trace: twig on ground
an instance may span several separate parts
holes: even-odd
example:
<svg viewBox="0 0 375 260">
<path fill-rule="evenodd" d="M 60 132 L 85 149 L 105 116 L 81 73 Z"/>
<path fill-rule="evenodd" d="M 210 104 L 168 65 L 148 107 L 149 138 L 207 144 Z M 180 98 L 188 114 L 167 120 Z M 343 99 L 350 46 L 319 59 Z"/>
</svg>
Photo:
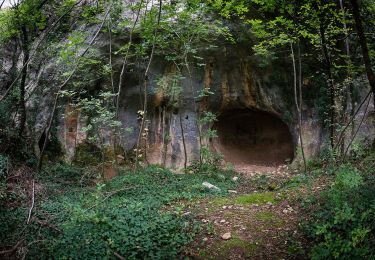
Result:
<svg viewBox="0 0 375 260">
<path fill-rule="evenodd" d="M 25 239 L 22 239 L 18 241 L 12 248 L 8 250 L 0 251 L 0 255 L 3 255 L 10 254 L 17 250 L 17 248 L 21 245 L 24 240 Z"/>
<path fill-rule="evenodd" d="M 113 192 L 112 192 L 108 195 L 102 200 L 99 202 L 102 203 L 112 196 L 120 192 L 132 189 L 138 187 L 136 186 L 131 186 L 133 187 L 129 187 L 117 190 Z M 95 204 L 88 208 L 88 210 L 95 208 L 98 204 Z"/>
<path fill-rule="evenodd" d="M 47 240 L 37 240 L 33 241 L 26 245 L 26 249 L 22 257 L 22 260 L 26 259 L 27 253 L 27 248 L 32 245 L 36 243 L 38 243 L 46 241 Z"/>
<path fill-rule="evenodd" d="M 54 230 L 58 232 L 59 233 L 63 233 L 63 231 L 57 227 L 55 225 L 51 224 L 45 220 L 36 219 L 36 222 L 42 226 L 45 226 Z"/>
<path fill-rule="evenodd" d="M 29 211 L 27 222 L 27 224 L 29 224 L 33 208 L 34 208 L 35 198 L 35 180 L 33 180 L 32 195 L 32 203 L 30 208 Z"/>
<path fill-rule="evenodd" d="M 127 258 L 125 258 L 117 253 L 118 252 L 115 252 L 113 253 L 115 257 L 121 260 L 125 260 Z"/>
</svg>

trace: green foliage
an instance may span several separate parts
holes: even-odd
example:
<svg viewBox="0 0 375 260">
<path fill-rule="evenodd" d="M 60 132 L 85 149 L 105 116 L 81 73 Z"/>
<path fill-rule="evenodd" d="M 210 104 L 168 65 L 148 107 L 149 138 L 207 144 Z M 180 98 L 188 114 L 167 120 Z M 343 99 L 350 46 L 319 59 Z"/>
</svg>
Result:
<svg viewBox="0 0 375 260">
<path fill-rule="evenodd" d="M 375 245 L 375 225 L 374 221 L 375 213 L 375 190 L 373 172 L 369 173 L 362 173 L 357 169 L 350 165 L 343 165 L 337 169 L 335 180 L 331 188 L 326 192 L 322 196 L 320 205 L 317 209 L 313 219 L 308 227 L 312 238 L 316 244 L 312 249 L 311 253 L 312 259 L 371 259 L 375 257 L 373 249 Z"/>
<path fill-rule="evenodd" d="M 113 99 L 114 94 L 107 92 L 103 92 L 98 95 L 98 98 L 84 98 L 79 100 L 77 106 L 82 112 L 84 114 L 89 117 L 89 122 L 84 130 L 90 133 L 91 141 L 101 140 L 103 137 L 103 131 L 110 130 L 118 128 L 122 125 L 120 121 L 116 120 L 116 113 L 107 108 L 110 103 L 112 97 Z"/>
<path fill-rule="evenodd" d="M 14 21 L 15 17 L 14 18 L 15 15 L 13 11 L 9 9 L 1 9 L 0 12 L 0 38 L 3 42 L 4 41 L 12 37 L 18 33 L 18 29 L 13 26 L 12 21 Z"/>
<path fill-rule="evenodd" d="M 168 75 L 164 75 L 157 80 L 157 93 L 161 96 L 162 96 L 165 101 L 167 107 L 176 108 L 180 107 L 179 106 L 179 102 L 181 94 L 183 90 L 181 82 L 184 78 L 179 71 L 178 73 L 173 73 Z"/>
<path fill-rule="evenodd" d="M 12 160 L 16 162 L 25 163 L 29 166 L 33 166 L 36 161 L 35 156 L 31 153 L 29 143 L 20 138 L 17 132 L 14 127 L 14 114 L 9 112 L 17 108 L 18 101 L 19 97 L 19 93 L 18 89 L 14 89 L 10 93 L 7 99 L 1 101 L 0 104 L 0 154 L 4 154 L 9 156 Z"/>
<path fill-rule="evenodd" d="M 13 8 L 8 8 L 4 10 L 0 10 L 0 42 L 9 40 L 11 38 L 15 37 L 21 33 L 22 27 L 26 28 L 31 32 L 45 29 L 46 23 L 46 15 L 43 9 L 40 8 L 42 0 L 24 0 Z"/>
<path fill-rule="evenodd" d="M 59 62 L 71 63 L 75 63 L 75 59 L 76 54 L 84 45 L 85 40 L 85 36 L 82 32 L 76 31 L 75 31 L 70 34 L 65 42 L 61 44 L 59 57 L 61 61 Z"/>
<path fill-rule="evenodd" d="M 208 4 L 213 7 L 213 9 L 217 11 L 222 16 L 226 18 L 229 18 L 235 16 L 243 17 L 249 10 L 248 4 L 246 0 L 207 0 Z"/>
<path fill-rule="evenodd" d="M 79 144 L 77 145 L 75 154 L 74 159 L 74 163 L 80 166 L 95 165 L 99 164 L 101 160 L 101 155 L 102 153 L 99 147 L 98 147 L 94 144 L 90 142 L 85 142 L 87 143 Z"/>
<path fill-rule="evenodd" d="M 4 156 L 5 155 L 0 154 L 0 203 L 1 205 L 1 201 L 5 199 L 6 195 L 6 180 L 8 168 L 9 161 L 8 157 Z"/>
<path fill-rule="evenodd" d="M 162 19 L 160 23 L 160 32 L 156 40 L 156 51 L 164 56 L 167 61 L 173 62 L 179 66 L 181 65 L 186 66 L 186 59 L 193 58 L 198 62 L 200 61 L 199 52 L 200 49 L 211 49 L 215 47 L 212 43 L 221 36 L 230 38 L 227 27 L 222 24 L 220 20 L 209 20 L 207 17 L 209 11 L 206 5 L 197 0 L 182 0 L 178 5 L 170 4 L 163 5 L 163 12 Z M 154 29 L 156 17 L 150 17 L 150 21 L 146 21 L 141 25 L 144 29 L 143 35 L 147 39 L 153 39 L 152 33 Z"/>
<path fill-rule="evenodd" d="M 59 162 L 53 162 L 48 165 L 44 171 L 42 176 L 41 177 L 44 181 L 48 180 L 55 183 L 61 183 L 63 184 L 67 182 L 74 183 L 79 181 L 81 176 L 82 170 L 82 169 L 77 166 L 71 165 L 69 165 L 65 163 Z"/>
<path fill-rule="evenodd" d="M 205 111 L 201 117 L 200 120 L 200 124 L 203 125 L 211 124 L 215 122 L 216 120 L 217 122 L 217 116 L 213 113 L 209 111 Z"/>
<path fill-rule="evenodd" d="M 203 146 L 200 151 L 201 159 L 201 161 L 194 161 L 189 165 L 187 171 L 192 172 L 199 174 L 203 174 L 216 175 L 222 171 L 223 155 L 219 153 L 212 151 L 209 147 Z M 233 172 L 232 170 L 228 169 L 224 171 L 228 172 Z"/>
<path fill-rule="evenodd" d="M 39 198 L 35 218 L 48 221 L 55 229 L 43 228 L 38 232 L 34 232 L 40 228 L 36 222 L 31 222 L 26 231 L 28 242 L 40 240 L 41 242 L 28 248 L 28 257 L 67 259 L 71 259 L 113 258 L 115 252 L 127 259 L 166 259 L 177 258 L 184 246 L 192 241 L 194 237 L 201 229 L 192 214 L 186 215 L 178 204 L 181 200 L 185 201 L 207 196 L 216 196 L 226 193 L 226 189 L 234 189 L 234 183 L 231 179 L 232 175 L 224 172 L 220 175 L 196 174 L 176 175 L 165 169 L 155 166 L 133 172 L 126 172 L 107 183 L 98 183 L 95 187 L 85 186 L 81 187 L 79 180 L 82 173 L 82 169 L 61 164 L 51 166 L 38 177 L 38 182 L 50 196 L 46 198 Z M 23 225 L 13 226 L 15 222 L 3 221 L 2 231 L 1 244 L 13 237 L 22 229 Z M 221 192 L 202 189 L 202 184 L 205 180 L 219 187 Z M 8 210 L 7 216 L 0 214 L 0 220 L 16 218 L 16 212 Z M 56 229 L 63 230 L 60 234 Z M 11 227 L 15 229 L 10 232 Z M 27 210 L 21 214 L 26 214 Z"/>
</svg>

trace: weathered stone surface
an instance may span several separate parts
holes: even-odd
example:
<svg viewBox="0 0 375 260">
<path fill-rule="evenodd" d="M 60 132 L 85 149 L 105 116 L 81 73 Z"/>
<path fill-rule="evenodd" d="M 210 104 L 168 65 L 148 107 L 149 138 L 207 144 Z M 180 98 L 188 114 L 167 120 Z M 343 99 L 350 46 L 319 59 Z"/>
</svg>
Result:
<svg viewBox="0 0 375 260">
<path fill-rule="evenodd" d="M 224 240 L 228 240 L 232 238 L 231 233 L 229 232 L 224 234 L 220 237 Z"/>
<path fill-rule="evenodd" d="M 214 190 L 218 190 L 218 191 L 221 189 L 216 186 L 212 184 L 207 182 L 203 182 L 202 185 L 207 188 L 210 189 Z"/>
<path fill-rule="evenodd" d="M 229 46 L 219 43 L 217 48 L 201 52 L 203 67 L 197 65 L 190 59 L 191 78 L 186 68 L 182 68 L 183 79 L 181 83 L 183 89 L 178 107 L 172 108 L 166 104 L 166 97 L 157 90 L 157 81 L 160 77 L 170 75 L 173 71 L 172 66 L 165 61 L 163 57 L 155 57 L 150 69 L 147 87 L 148 106 L 146 115 L 147 139 L 141 139 L 141 150 L 147 149 L 146 160 L 150 163 L 155 163 L 179 170 L 186 164 L 199 159 L 199 152 L 201 145 L 207 145 L 224 154 L 226 161 L 234 163 L 277 165 L 294 159 L 299 160 L 296 148 L 300 138 L 297 129 L 296 111 L 293 104 L 291 73 L 289 66 L 290 60 L 265 66 L 259 64 L 263 62 L 250 51 L 251 42 Z M 35 111 L 35 115 L 29 128 L 34 140 L 36 153 L 38 153 L 38 143 L 42 137 L 51 114 L 55 91 L 59 84 L 56 76 L 64 71 L 55 60 L 35 59 L 30 65 L 30 74 L 27 85 L 28 94 L 32 97 L 28 102 L 29 109 Z M 135 72 L 128 70 L 124 76 L 120 100 L 119 117 L 125 127 L 132 130 L 123 134 L 119 141 L 124 151 L 131 153 L 136 146 L 139 136 L 140 122 L 137 111 L 143 110 L 143 83 Z M 73 159 L 77 146 L 85 141 L 86 135 L 83 130 L 87 119 L 69 105 L 69 100 L 61 99 L 57 115 L 58 135 L 68 161 Z M 303 136 L 307 158 L 311 158 L 320 152 L 327 137 L 316 108 L 306 104 L 303 108 Z M 215 127 L 219 132 L 219 139 L 209 140 L 199 136 L 198 120 L 203 111 L 211 111 L 217 115 L 219 121 L 209 127 Z M 356 120 L 357 126 L 361 121 L 361 117 L 365 119 L 359 130 L 358 140 L 369 141 L 373 139 L 374 130 L 374 109 L 371 102 L 368 109 L 362 108 Z M 0 80 L 6 80 L 12 66 L 20 66 L 20 62 L 2 58 L 1 63 L 5 69 L 0 74 Z M 103 34 L 98 39 L 95 45 L 99 50 L 101 56 L 107 57 L 109 44 L 107 35 Z M 122 59 L 114 55 L 113 60 L 115 84 L 117 86 Z M 127 42 L 126 32 L 113 40 L 113 49 Z M 102 79 L 89 87 L 102 88 L 110 84 L 109 79 Z M 215 94 L 197 100 L 199 93 L 204 87 Z M 109 132 L 105 139 L 113 146 L 113 139 Z M 12 50 L 2 50 L 2 57 L 9 56 Z M 93 26 L 86 30 L 95 32 L 97 28 Z M 308 89 L 309 85 L 304 85 L 304 90 Z M 37 97 L 31 93 L 38 93 Z M 365 91 L 359 95 L 364 96 Z"/>
</svg>

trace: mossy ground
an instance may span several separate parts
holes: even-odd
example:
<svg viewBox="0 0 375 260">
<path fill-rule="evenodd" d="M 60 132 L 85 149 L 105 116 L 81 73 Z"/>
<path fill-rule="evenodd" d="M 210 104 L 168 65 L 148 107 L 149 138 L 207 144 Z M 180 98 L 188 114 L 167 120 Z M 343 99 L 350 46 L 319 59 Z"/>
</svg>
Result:
<svg viewBox="0 0 375 260">
<path fill-rule="evenodd" d="M 219 240 L 212 245 L 211 250 L 201 251 L 199 257 L 203 259 L 228 259 L 229 256 L 239 256 L 237 255 L 243 256 L 246 258 L 250 258 L 253 254 L 258 245 L 247 241 L 235 235 L 231 239 L 227 241 Z M 216 254 L 212 254 L 212 251 L 218 252 Z"/>
<path fill-rule="evenodd" d="M 278 182 L 274 178 L 256 176 L 252 179 L 242 179 L 245 185 L 239 185 L 238 189 L 242 193 L 229 196 L 197 201 L 195 205 L 195 209 L 202 223 L 206 224 L 207 232 L 196 239 L 193 246 L 194 250 L 187 250 L 188 255 L 198 259 L 307 259 L 308 255 L 305 246 L 306 242 L 299 226 L 304 216 L 300 198 L 314 191 L 319 191 L 319 181 L 292 175 L 288 178 Z M 233 236 L 230 240 L 223 240 L 222 235 L 229 232 Z M 271 192 L 269 186 L 270 182 L 275 188 Z"/>
<path fill-rule="evenodd" d="M 244 205 L 251 204 L 265 204 L 269 202 L 270 203 L 275 203 L 275 193 L 271 192 L 264 192 L 266 193 L 261 193 L 247 194 L 237 197 L 234 202 L 236 204 Z"/>
</svg>

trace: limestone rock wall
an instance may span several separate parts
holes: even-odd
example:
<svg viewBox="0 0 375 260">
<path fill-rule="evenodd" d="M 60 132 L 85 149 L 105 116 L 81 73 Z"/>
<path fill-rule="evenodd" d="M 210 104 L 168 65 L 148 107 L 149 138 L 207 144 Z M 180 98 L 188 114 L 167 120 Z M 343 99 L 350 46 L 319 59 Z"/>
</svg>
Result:
<svg viewBox="0 0 375 260">
<path fill-rule="evenodd" d="M 205 65 L 200 67 L 193 58 L 189 59 L 189 70 L 182 65 L 181 72 L 184 77 L 181 81 L 182 94 L 176 107 L 167 106 L 164 95 L 158 91 L 157 82 L 161 77 L 170 75 L 173 71 L 173 65 L 165 61 L 164 57 L 155 57 L 151 66 L 147 86 L 147 107 L 145 127 L 147 131 L 141 134 L 140 144 L 143 151 L 147 151 L 144 159 L 151 163 L 155 163 L 178 169 L 184 166 L 185 161 L 189 162 L 199 159 L 201 144 L 210 146 L 217 151 L 222 153 L 220 139 L 210 140 L 199 135 L 208 127 L 215 127 L 214 123 L 200 130 L 197 122 L 204 111 L 214 112 L 221 121 L 237 111 L 247 111 L 253 113 L 265 113 L 275 121 L 262 126 L 261 120 L 254 119 L 250 128 L 271 133 L 272 128 L 286 128 L 288 133 L 273 141 L 266 135 L 258 139 L 248 139 L 275 145 L 273 150 L 284 149 L 277 146 L 280 139 L 288 139 L 292 155 L 287 151 L 284 159 L 301 159 L 296 147 L 300 137 L 297 130 L 296 112 L 293 101 L 292 74 L 288 57 L 279 63 L 275 62 L 265 66 L 262 61 L 251 53 L 251 43 L 246 44 L 230 45 L 222 43 L 217 48 L 203 51 L 199 54 L 203 59 L 198 62 Z M 55 93 L 59 83 L 56 76 L 63 72 L 55 60 L 39 59 L 30 65 L 30 73 L 27 86 L 27 94 L 31 97 L 28 101 L 28 108 L 36 113 L 28 126 L 35 143 L 36 155 L 38 151 L 38 144 L 43 135 L 50 115 Z M 138 112 L 143 110 L 143 101 L 144 84 L 136 72 L 145 68 L 134 68 L 125 73 L 121 92 L 119 117 L 124 126 L 128 129 L 118 140 L 123 148 L 116 151 L 125 151 L 130 155 L 136 147 L 139 137 L 140 121 Z M 73 161 L 77 146 L 86 142 L 87 136 L 83 129 L 86 125 L 86 118 L 69 105 L 69 100 L 64 99 L 60 104 L 57 117 L 58 133 L 67 161 Z M 303 136 L 306 154 L 309 159 L 322 151 L 327 136 L 314 105 L 303 105 Z M 371 102 L 368 107 L 363 106 L 355 122 L 359 126 L 357 140 L 369 141 L 374 139 L 374 109 Z M 105 34 L 96 41 L 96 46 L 104 59 L 108 55 L 109 43 Z M 122 63 L 121 57 L 113 56 L 115 85 L 117 85 Z M 110 85 L 109 79 L 102 79 L 90 87 L 100 88 Z M 121 47 L 128 39 L 122 34 L 112 45 Z M 3 65 L 8 71 L 18 62 L 2 59 Z M 213 93 L 206 97 L 198 98 L 203 88 Z M 109 132 L 105 140 L 114 148 L 113 138 Z M 0 74 L 1 79 L 6 81 L 6 75 Z M 310 86 L 304 84 L 304 90 Z M 365 96 L 366 89 L 360 95 Z M 234 124 L 230 119 L 227 124 Z M 246 156 L 246 148 L 242 156 Z M 265 149 L 263 153 L 270 153 Z M 270 160 L 270 164 L 277 162 Z M 225 125 L 226 121 L 219 124 Z"/>
<path fill-rule="evenodd" d="M 272 73 L 287 74 L 289 69 L 276 69 L 268 67 L 261 70 L 257 67 L 257 61 L 249 51 L 232 46 L 228 47 L 224 46 L 207 53 L 203 53 L 205 65 L 204 67 L 195 66 L 191 62 L 190 74 L 186 68 L 183 68 L 182 92 L 178 107 L 172 108 L 166 106 L 157 88 L 157 80 L 161 77 L 171 73 L 171 65 L 163 61 L 163 57 L 157 57 L 151 67 L 147 88 L 147 97 L 148 103 L 145 126 L 147 133 L 143 134 L 140 142 L 142 148 L 147 147 L 145 156 L 148 162 L 160 164 L 173 168 L 182 168 L 185 161 L 185 148 L 188 163 L 199 158 L 200 144 L 209 145 L 221 153 L 220 145 L 215 145 L 215 140 L 200 139 L 200 130 L 198 124 L 199 117 L 205 110 L 215 113 L 220 119 L 220 115 L 236 109 L 267 113 L 275 119 L 274 127 L 280 127 L 280 121 L 284 124 L 290 135 L 290 143 L 293 155 L 287 154 L 286 158 L 293 159 L 298 136 L 295 123 L 284 120 L 284 114 L 296 115 L 294 109 L 290 104 L 290 98 L 286 92 L 290 92 L 290 89 L 283 90 L 280 86 L 289 87 L 288 76 L 284 76 L 284 81 L 272 82 Z M 143 109 L 143 82 L 139 82 L 136 76 L 128 73 L 124 78 L 120 100 L 120 119 L 125 127 L 133 129 L 122 136 L 121 145 L 127 152 L 135 148 L 139 137 L 140 121 L 138 112 Z M 320 126 L 310 124 L 316 117 L 307 119 L 304 130 L 309 137 L 306 144 L 310 148 L 307 155 L 314 156 L 319 150 L 322 142 L 315 142 L 324 138 L 324 134 Z M 69 159 L 74 155 L 74 147 L 85 139 L 70 136 L 78 133 L 80 126 L 76 126 L 75 130 L 71 132 L 73 120 L 65 123 L 62 127 L 67 134 L 60 135 Z M 197 98 L 202 89 L 209 89 L 213 94 L 201 99 Z"/>
</svg>

